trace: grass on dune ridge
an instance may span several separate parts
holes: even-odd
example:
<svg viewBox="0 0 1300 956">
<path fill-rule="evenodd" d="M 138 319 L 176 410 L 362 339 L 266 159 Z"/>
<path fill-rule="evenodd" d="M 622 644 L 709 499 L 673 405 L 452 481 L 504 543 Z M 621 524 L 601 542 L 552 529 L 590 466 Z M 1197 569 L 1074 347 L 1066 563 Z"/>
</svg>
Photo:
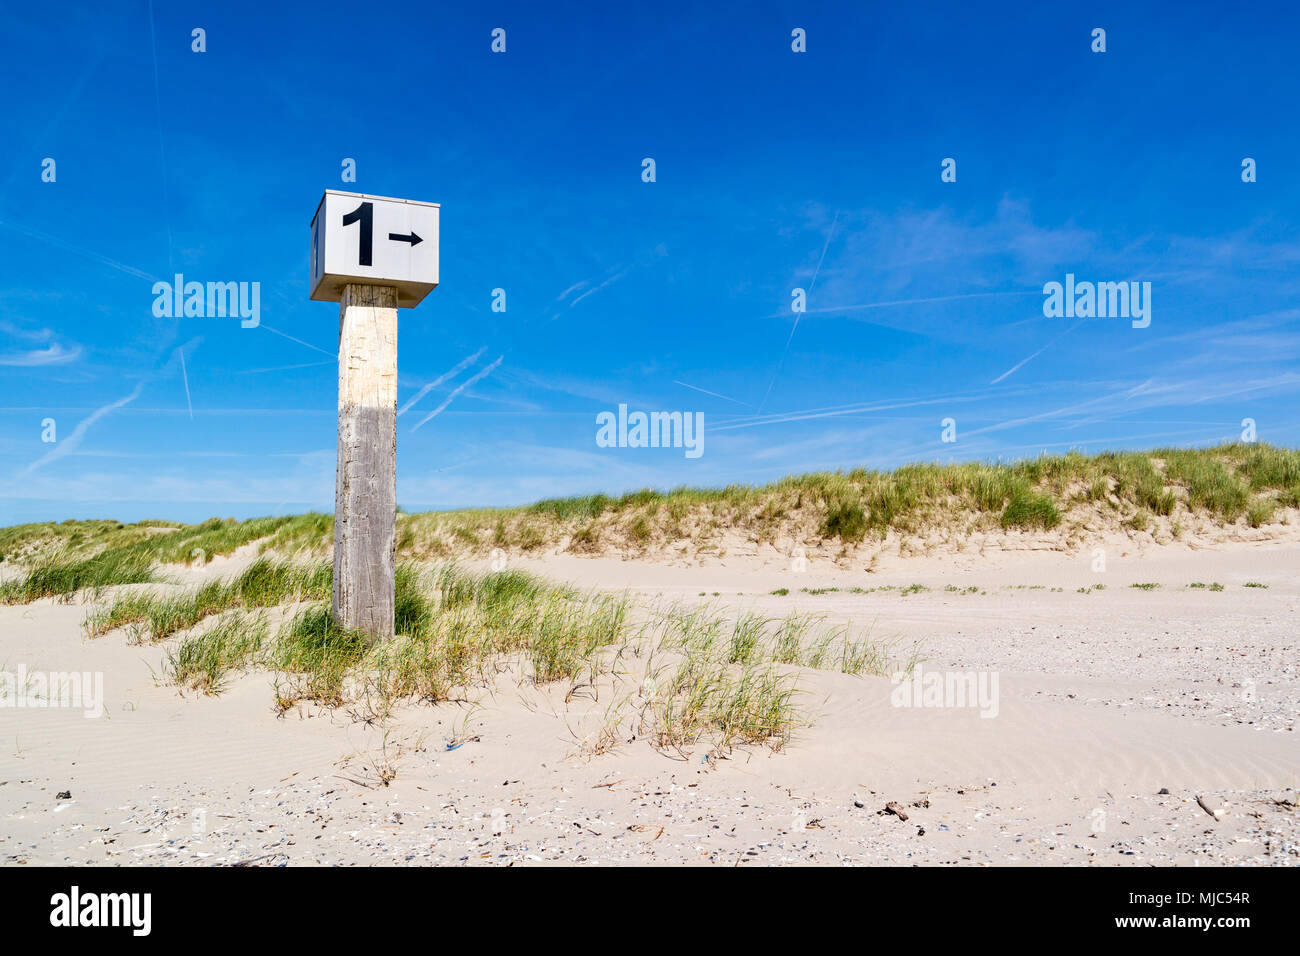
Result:
<svg viewBox="0 0 1300 956">
<path fill-rule="evenodd" d="M 649 548 L 688 540 L 698 547 L 712 546 L 726 532 L 742 533 L 758 544 L 781 539 L 851 548 L 892 533 L 921 535 L 941 528 L 956 533 L 993 529 L 1060 530 L 1068 539 L 1111 520 L 1137 532 L 1163 521 L 1176 530 L 1194 520 L 1258 527 L 1286 518 L 1285 510 L 1300 507 L 1300 451 L 1261 444 L 1228 444 L 1212 448 L 1050 455 L 1008 463 L 912 464 L 890 472 L 859 470 L 791 476 L 764 486 L 733 485 L 718 489 L 643 490 L 616 497 L 596 495 L 544 500 L 525 507 L 398 514 L 398 558 L 414 560 L 486 553 L 495 547 L 523 552 L 555 547 L 577 553 Z M 313 513 L 242 521 L 214 518 L 194 526 L 162 522 L 75 521 L 22 525 L 0 529 L 0 560 L 22 569 L 22 576 L 0 583 L 0 603 L 18 603 L 112 585 L 151 582 L 162 564 L 205 562 L 253 543 L 261 552 L 326 554 L 333 541 L 332 515 Z"/>
<path fill-rule="evenodd" d="M 0 558 L 25 570 L 21 577 L 0 583 L 0 604 L 25 603 L 45 597 L 59 597 L 115 585 L 145 583 L 157 580 L 156 572 L 159 565 L 205 563 L 256 541 L 262 551 L 271 550 L 280 542 L 307 533 L 315 534 L 326 528 L 332 533 L 332 515 L 310 514 L 300 516 L 259 518 L 242 521 L 214 518 L 197 525 L 150 521 L 127 524 L 109 521 L 73 521 L 21 525 L 0 529 Z"/>
<path fill-rule="evenodd" d="M 600 751 L 636 736 L 679 751 L 705 739 L 717 752 L 745 742 L 781 746 L 802 721 L 796 705 L 798 667 L 885 675 L 891 663 L 880 645 L 798 611 L 778 619 L 711 606 L 638 607 L 625 596 L 583 593 L 514 570 L 475 575 L 446 562 L 432 569 L 424 561 L 504 549 L 562 548 L 577 553 L 656 546 L 686 540 L 704 548 L 726 532 L 740 532 L 759 543 L 779 538 L 851 549 L 867 539 L 945 529 L 1091 529 L 1113 519 L 1138 532 L 1153 523 L 1191 521 L 1254 527 L 1292 519 L 1287 510 L 1300 507 L 1300 450 L 1236 443 L 1212 448 L 1046 456 L 1003 464 L 908 465 L 891 472 L 859 470 L 793 476 L 760 487 L 690 488 L 545 500 L 526 507 L 398 515 L 397 638 L 376 644 L 340 627 L 330 615 L 332 515 L 315 513 L 240 521 L 216 518 L 194 525 L 165 522 L 68 521 L 0 528 L 0 604 L 88 594 L 97 603 L 84 622 L 91 637 L 124 627 L 134 641 L 167 642 L 166 673 L 175 684 L 215 694 L 232 674 L 255 668 L 274 672 L 276 701 L 282 710 L 306 700 L 380 717 L 400 702 L 459 700 L 505 671 L 538 685 L 562 685 L 566 696 L 595 693 L 598 679 L 613 683 L 617 699 L 589 746 Z M 237 574 L 184 589 L 167 585 L 167 566 L 208 562 L 248 545 L 260 555 Z"/>
<path fill-rule="evenodd" d="M 1279 509 L 1300 507 L 1300 451 L 1265 445 L 1232 444 L 1203 449 L 1162 449 L 1146 452 L 1048 455 L 1007 463 L 911 464 L 887 473 L 862 469 L 792 476 L 764 486 L 733 485 L 720 489 L 679 488 L 666 492 L 645 490 L 614 498 L 601 495 L 543 501 L 526 508 L 411 516 L 403 536 L 413 550 L 424 544 L 437 553 L 440 537 L 455 544 L 532 549 L 557 539 L 556 525 L 569 531 L 571 551 L 598 550 L 602 538 L 633 545 L 704 537 L 729 529 L 746 531 L 758 543 L 784 537 L 841 541 L 846 547 L 893 532 L 919 535 L 936 528 L 1053 530 L 1067 521 L 1081 530 L 1100 515 L 1120 518 L 1135 528 L 1153 516 L 1200 516 L 1222 525 L 1243 521 L 1254 528 L 1275 520 Z"/>
</svg>

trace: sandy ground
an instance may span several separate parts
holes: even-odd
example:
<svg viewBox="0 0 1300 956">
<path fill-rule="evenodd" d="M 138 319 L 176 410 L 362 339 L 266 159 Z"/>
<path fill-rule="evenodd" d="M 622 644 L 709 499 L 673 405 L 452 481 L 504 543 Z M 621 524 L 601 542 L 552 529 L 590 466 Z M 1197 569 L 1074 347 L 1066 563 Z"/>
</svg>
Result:
<svg viewBox="0 0 1300 956">
<path fill-rule="evenodd" d="M 315 708 L 275 716 L 269 674 L 246 675 L 217 697 L 182 696 L 159 683 L 161 648 L 129 645 L 121 632 L 86 641 L 80 628 L 87 606 L 49 602 L 0 609 L 0 670 L 103 672 L 105 715 L 94 720 L 73 709 L 0 709 L 0 862 L 36 864 L 624 864 L 1300 864 L 1300 735 L 1300 545 L 1293 542 L 1226 545 L 1212 551 L 1153 546 L 1138 554 L 1120 539 L 1107 547 L 1107 570 L 1095 572 L 1091 551 L 945 555 L 878 561 L 872 573 L 812 561 L 804 571 L 757 557 L 722 558 L 696 568 L 559 555 L 512 564 L 589 587 L 782 614 L 795 608 L 862 625 L 904 657 L 919 654 L 921 672 L 970 672 L 998 683 L 997 707 L 895 705 L 889 679 L 803 671 L 803 706 L 817 718 L 780 754 L 756 747 L 721 759 L 657 752 L 639 740 L 594 757 L 583 756 L 582 738 L 610 702 L 523 686 L 507 672 L 479 706 L 408 707 L 387 728 Z M 238 556 L 185 579 L 236 569 Z"/>
</svg>

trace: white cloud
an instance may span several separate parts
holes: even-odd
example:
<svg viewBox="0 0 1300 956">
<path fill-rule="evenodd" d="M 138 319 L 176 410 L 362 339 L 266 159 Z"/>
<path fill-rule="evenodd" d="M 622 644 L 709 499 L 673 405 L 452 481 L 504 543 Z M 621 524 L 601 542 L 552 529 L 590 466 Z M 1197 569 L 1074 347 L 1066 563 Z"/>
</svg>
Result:
<svg viewBox="0 0 1300 956">
<path fill-rule="evenodd" d="M 80 345 L 69 349 L 56 342 L 42 349 L 0 354 L 0 366 L 23 367 L 33 367 L 71 363 L 78 359 L 82 353 Z"/>
</svg>

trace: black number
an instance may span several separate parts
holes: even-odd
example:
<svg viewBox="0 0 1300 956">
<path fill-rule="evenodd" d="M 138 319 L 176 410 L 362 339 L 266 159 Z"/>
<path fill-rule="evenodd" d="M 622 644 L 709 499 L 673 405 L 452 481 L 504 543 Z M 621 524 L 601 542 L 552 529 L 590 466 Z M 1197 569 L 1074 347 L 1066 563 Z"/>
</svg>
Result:
<svg viewBox="0 0 1300 956">
<path fill-rule="evenodd" d="M 366 266 L 372 266 L 373 228 L 373 204 L 369 202 L 364 202 L 354 210 L 343 217 L 342 224 L 346 226 L 359 221 L 359 265 Z"/>
</svg>

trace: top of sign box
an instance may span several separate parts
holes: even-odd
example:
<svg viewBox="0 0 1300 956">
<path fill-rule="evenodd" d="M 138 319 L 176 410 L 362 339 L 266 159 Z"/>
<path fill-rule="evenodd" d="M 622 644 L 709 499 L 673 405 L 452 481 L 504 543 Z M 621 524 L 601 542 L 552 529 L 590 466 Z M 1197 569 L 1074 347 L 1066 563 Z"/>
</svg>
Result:
<svg viewBox="0 0 1300 956">
<path fill-rule="evenodd" d="M 360 200 L 367 200 L 381 202 L 404 203 L 420 206 L 440 208 L 440 203 L 427 202 L 415 200 L 366 194 L 330 189 L 326 189 L 311 221 L 314 224 L 320 212 L 320 206 L 324 204 L 326 196 L 332 195 L 356 198 Z"/>
</svg>

